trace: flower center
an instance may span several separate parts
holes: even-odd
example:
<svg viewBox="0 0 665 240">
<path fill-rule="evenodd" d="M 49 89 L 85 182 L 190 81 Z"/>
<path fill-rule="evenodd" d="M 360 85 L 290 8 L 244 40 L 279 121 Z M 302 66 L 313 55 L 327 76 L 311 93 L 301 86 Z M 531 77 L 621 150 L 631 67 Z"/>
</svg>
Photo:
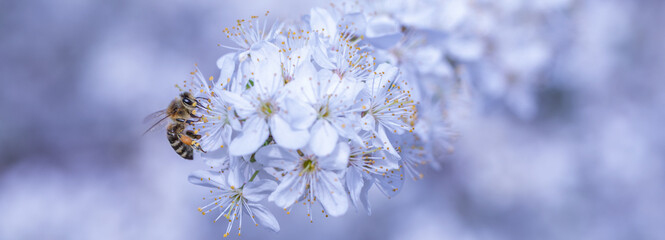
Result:
<svg viewBox="0 0 665 240">
<path fill-rule="evenodd" d="M 315 172 L 317 163 L 316 162 L 311 160 L 312 159 L 306 159 L 302 164 L 302 172 L 307 173 Z"/>
<path fill-rule="evenodd" d="M 259 105 L 259 110 L 264 116 L 268 117 L 275 113 L 276 112 L 276 108 L 272 102 L 268 101 L 261 103 L 260 107 Z"/>
<path fill-rule="evenodd" d="M 319 117 L 321 118 L 325 118 L 329 116 L 330 114 L 330 113 L 329 109 L 327 105 L 322 105 L 324 106 L 321 106 L 318 112 L 319 113 Z"/>
</svg>

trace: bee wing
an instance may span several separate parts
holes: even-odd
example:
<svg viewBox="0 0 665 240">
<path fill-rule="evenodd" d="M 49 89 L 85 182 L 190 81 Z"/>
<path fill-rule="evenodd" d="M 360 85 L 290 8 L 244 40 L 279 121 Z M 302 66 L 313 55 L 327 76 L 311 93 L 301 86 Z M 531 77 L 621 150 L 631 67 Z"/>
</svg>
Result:
<svg viewBox="0 0 665 240">
<path fill-rule="evenodd" d="M 163 109 L 152 113 L 148 115 L 144 118 L 143 123 L 145 123 L 154 122 L 154 121 L 163 119 L 167 114 L 166 113 L 166 109 Z"/>
<path fill-rule="evenodd" d="M 152 123 L 150 127 L 143 133 L 143 135 L 147 134 L 147 133 L 157 129 L 164 129 L 169 121 L 168 120 L 168 115 L 166 114 L 166 110 L 160 110 L 149 115 L 143 120 L 144 124 Z"/>
</svg>

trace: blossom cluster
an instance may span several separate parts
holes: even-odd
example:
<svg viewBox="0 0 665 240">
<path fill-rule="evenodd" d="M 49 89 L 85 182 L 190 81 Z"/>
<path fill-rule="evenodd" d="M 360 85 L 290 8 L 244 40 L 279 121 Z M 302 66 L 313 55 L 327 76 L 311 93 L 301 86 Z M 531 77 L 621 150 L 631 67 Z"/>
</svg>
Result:
<svg viewBox="0 0 665 240">
<path fill-rule="evenodd" d="M 405 179 L 422 179 L 421 166 L 426 165 L 436 166 L 432 152 L 431 133 L 439 131 L 442 136 L 449 132 L 445 126 L 428 127 L 433 115 L 443 122 L 442 106 L 425 110 L 419 102 L 431 96 L 424 94 L 416 75 L 409 74 L 400 68 L 400 62 L 408 59 L 405 54 L 378 48 L 375 42 L 385 42 L 380 36 L 385 35 L 383 23 L 366 21 L 374 17 L 360 12 L 348 12 L 338 8 L 331 9 L 315 8 L 301 21 L 291 24 L 268 24 L 268 20 L 255 16 L 238 22 L 223 31 L 235 46 L 224 46 L 234 50 L 218 59 L 219 76 L 206 78 L 197 68 L 181 89 L 194 95 L 203 107 L 195 113 L 201 116 L 187 128 L 203 137 L 196 142 L 202 149 L 197 154 L 211 169 L 193 172 L 188 179 L 191 183 L 211 188 L 211 195 L 205 197 L 206 204 L 198 210 L 203 214 L 214 214 L 217 222 L 222 216 L 229 221 L 225 236 L 229 234 L 237 221 L 240 235 L 243 217 L 277 232 L 280 228 L 274 216 L 262 203 L 266 199 L 289 213 L 293 207 L 303 203 L 311 222 L 315 208 L 321 208 L 322 216 L 340 216 L 346 213 L 350 205 L 371 214 L 368 193 L 373 186 L 389 197 L 399 194 Z M 388 60 L 390 56 L 398 57 L 396 61 Z"/>
<path fill-rule="evenodd" d="M 454 149 L 450 141 L 455 137 L 451 124 L 454 115 L 466 106 L 470 91 L 490 99 L 499 84 L 503 88 L 532 89 L 533 84 L 522 80 L 534 79 L 550 59 L 551 44 L 544 41 L 521 41 L 494 29 L 506 25 L 508 30 L 541 29 L 533 26 L 513 27 L 511 13 L 522 13 L 525 6 L 548 11 L 518 1 L 513 5 L 502 1 L 473 3 L 465 0 L 392 2 L 384 1 L 344 2 L 327 8 L 314 8 L 298 21 L 268 24 L 267 18 L 255 16 L 241 20 L 223 31 L 230 41 L 220 45 L 232 50 L 217 61 L 220 75 L 207 78 L 197 69 L 183 90 L 195 94 L 205 109 L 189 128 L 201 136 L 199 156 L 212 170 L 195 172 L 189 177 L 192 183 L 213 188 L 211 202 L 198 210 L 205 214 L 217 211 L 216 222 L 223 216 L 229 221 L 226 237 L 237 219 L 242 226 L 242 214 L 247 214 L 253 223 L 278 231 L 279 226 L 274 216 L 261 203 L 266 199 L 288 212 L 302 202 L 312 222 L 313 207 L 321 207 L 325 216 L 341 216 L 352 206 L 371 214 L 368 192 L 374 186 L 389 198 L 399 193 L 405 179 L 423 179 L 422 166 L 438 167 L 437 161 Z M 530 115 L 530 101 L 515 106 L 524 115 Z M 515 54 L 532 57 L 516 62 Z"/>
<path fill-rule="evenodd" d="M 434 77 L 421 75 L 417 79 L 430 85 L 426 89 L 444 87 L 446 89 L 433 91 L 438 93 L 447 92 L 448 102 L 473 102 L 475 109 L 486 110 L 504 109 L 522 119 L 531 119 L 538 113 L 537 95 L 542 86 L 556 78 L 553 74 L 561 64 L 562 54 L 570 43 L 573 33 L 568 15 L 578 1 L 574 0 L 544 0 L 540 1 L 518 0 L 415 0 L 411 1 L 389 0 L 367 0 L 352 4 L 343 4 L 348 8 L 359 8 L 373 16 L 373 22 L 381 21 L 387 29 L 397 32 L 402 28 L 417 30 L 413 36 L 404 40 L 405 44 L 397 44 L 384 49 L 397 53 L 409 52 L 404 58 L 419 59 L 417 67 L 421 74 L 423 70 L 435 73 Z M 408 71 L 408 64 L 399 64 L 402 71 Z M 415 42 L 426 42 L 423 44 L 412 44 Z"/>
</svg>

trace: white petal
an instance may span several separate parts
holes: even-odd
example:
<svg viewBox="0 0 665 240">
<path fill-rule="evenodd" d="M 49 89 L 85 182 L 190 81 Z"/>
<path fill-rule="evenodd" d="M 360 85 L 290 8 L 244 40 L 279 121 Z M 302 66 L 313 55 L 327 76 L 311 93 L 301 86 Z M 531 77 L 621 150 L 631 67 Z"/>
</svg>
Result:
<svg viewBox="0 0 665 240">
<path fill-rule="evenodd" d="M 257 43 L 252 46 L 250 52 L 252 60 L 255 63 L 271 60 L 280 62 L 281 57 L 280 50 L 277 46 L 270 42 L 266 41 L 262 41 Z"/>
<path fill-rule="evenodd" d="M 380 126 L 378 128 L 378 138 L 383 146 L 384 149 L 394 156 L 398 157 L 399 159 L 399 155 L 395 149 L 392 145 L 390 141 L 385 132 L 384 127 Z"/>
<path fill-rule="evenodd" d="M 287 173 L 275 190 L 268 198 L 268 200 L 274 202 L 278 207 L 286 208 L 294 204 L 297 199 L 304 193 L 306 185 L 305 181 L 297 173 L 291 174 Z"/>
<path fill-rule="evenodd" d="M 297 78 L 293 81 L 288 83 L 285 87 L 287 97 L 284 99 L 289 99 L 297 100 L 310 105 L 315 103 L 317 99 L 317 95 L 315 94 L 313 85 L 316 80 L 316 73 L 314 77 L 305 77 Z M 308 78 L 304 80 L 303 78 Z"/>
<path fill-rule="evenodd" d="M 263 164 L 267 167 L 271 167 L 280 168 L 286 170 L 291 170 L 295 168 L 295 164 L 299 157 L 296 151 L 292 150 L 287 150 L 280 147 L 276 145 L 269 145 L 259 149 L 256 153 L 255 157 L 257 161 Z"/>
<path fill-rule="evenodd" d="M 282 72 L 280 62 L 272 59 L 268 60 L 265 60 L 257 64 L 257 67 L 254 72 L 256 77 L 254 81 L 254 86 L 252 89 L 265 96 L 270 96 L 283 86 L 284 82 L 281 74 Z"/>
<path fill-rule="evenodd" d="M 401 190 L 404 183 L 404 178 L 402 172 L 403 170 L 398 170 L 394 169 L 396 170 L 391 170 L 387 171 L 385 175 L 376 177 L 376 184 L 380 191 L 384 193 L 387 197 L 392 197 L 398 194 Z"/>
<path fill-rule="evenodd" d="M 357 96 L 358 102 L 359 100 L 358 106 L 362 108 L 364 106 L 363 110 L 368 110 L 370 106 L 372 98 L 372 96 L 370 94 L 371 90 L 372 92 L 371 87 L 370 83 L 365 84 L 364 89 L 359 92 Z"/>
<path fill-rule="evenodd" d="M 352 13 L 350 14 L 345 14 L 342 18 L 338 24 L 344 27 L 348 26 L 357 35 L 364 35 L 364 34 L 366 27 L 366 22 L 364 14 L 360 13 Z"/>
<path fill-rule="evenodd" d="M 368 197 L 368 193 L 375 181 L 373 179 L 363 178 L 364 184 L 360 194 L 360 200 L 363 204 L 369 216 L 370 214 L 371 216 L 371 207 L 369 203 Z"/>
<path fill-rule="evenodd" d="M 228 147 L 222 148 L 218 148 L 213 151 L 209 151 L 206 153 L 202 153 L 201 155 L 207 165 L 213 167 L 225 167 L 222 165 L 228 165 L 229 163 L 229 154 Z"/>
<path fill-rule="evenodd" d="M 378 157 L 374 162 L 374 167 L 378 167 L 381 169 L 399 169 L 399 162 L 400 158 L 398 157 L 393 156 L 393 155 L 386 151 L 381 150 L 374 153 L 374 157 Z"/>
<path fill-rule="evenodd" d="M 303 147 L 308 143 L 310 136 L 308 129 L 298 130 L 294 129 L 279 115 L 275 115 L 270 118 L 270 131 L 277 144 L 285 148 L 290 149 L 297 149 Z"/>
<path fill-rule="evenodd" d="M 230 53 L 224 55 L 217 60 L 217 65 L 220 70 L 220 75 L 218 79 L 219 79 L 216 85 L 223 84 L 227 84 L 233 76 L 233 74 L 235 70 L 235 53 Z"/>
<path fill-rule="evenodd" d="M 308 63 L 311 65 L 311 54 L 310 47 L 306 46 L 300 48 L 293 51 L 289 56 L 290 63 L 295 65 L 296 70 L 297 69 L 303 64 Z M 291 67 L 293 66 L 288 66 Z"/>
<path fill-rule="evenodd" d="M 225 144 L 230 144 L 233 131 L 233 127 L 228 125 L 225 125 L 222 130 L 222 134 L 221 134 Z M 239 125 L 239 122 L 238 123 Z"/>
<path fill-rule="evenodd" d="M 375 48 L 378 49 L 388 49 L 394 46 L 404 39 L 404 35 L 400 32 L 397 33 L 389 34 L 379 37 L 369 38 L 371 37 L 366 38 L 367 42 Z"/>
<path fill-rule="evenodd" d="M 247 199 L 252 202 L 257 202 L 262 200 L 266 198 L 271 193 L 276 189 L 277 183 L 273 181 L 264 179 L 259 180 L 255 180 L 246 184 L 243 189 L 243 196 Z"/>
<path fill-rule="evenodd" d="M 324 43 L 319 42 L 319 43 L 314 45 L 312 48 L 312 57 L 317 64 L 322 68 L 327 69 L 334 69 L 335 65 L 330 61 L 330 59 L 327 54 L 327 50 Z M 320 41 L 317 36 L 315 34 L 315 41 L 313 42 Z"/>
<path fill-rule="evenodd" d="M 309 147 L 317 156 L 325 156 L 331 153 L 334 149 L 336 145 L 339 136 L 337 132 L 328 121 L 321 119 L 315 122 L 311 130 L 311 135 Z"/>
<path fill-rule="evenodd" d="M 214 188 L 220 188 L 224 190 L 228 190 L 229 188 L 226 181 L 225 176 L 218 172 L 212 171 L 198 170 L 188 175 L 188 179 L 190 183 L 202 186 Z"/>
<path fill-rule="evenodd" d="M 352 115 L 348 117 L 340 117 L 331 119 L 331 123 L 334 128 L 337 132 L 341 136 L 349 139 L 360 145 L 363 145 L 363 142 L 356 130 L 359 130 L 359 126 L 354 123 L 361 122 Z"/>
<path fill-rule="evenodd" d="M 200 140 L 200 142 L 203 149 L 209 152 L 214 151 L 218 149 L 222 146 L 228 143 L 226 137 L 225 139 L 226 134 L 225 129 L 229 125 L 219 126 L 220 125 L 214 126 L 208 125 L 210 132 L 206 133 L 206 137 Z"/>
<path fill-rule="evenodd" d="M 254 64 L 252 66 L 255 68 L 250 72 L 254 73 L 254 88 L 262 94 L 267 94 L 269 95 L 273 93 L 284 84 L 281 74 L 282 74 L 280 49 L 272 43 L 266 42 L 262 42 L 252 47 L 252 59 Z"/>
<path fill-rule="evenodd" d="M 268 125 L 265 120 L 256 116 L 251 117 L 244 123 L 243 130 L 240 135 L 233 140 L 230 145 L 230 151 L 231 155 L 236 156 L 240 156 L 254 153 L 266 140 L 269 136 L 269 132 Z"/>
<path fill-rule="evenodd" d="M 348 207 L 348 197 L 344 188 L 337 174 L 333 172 L 323 170 L 318 173 L 318 181 L 315 182 L 316 196 L 323 206 L 325 210 L 329 215 L 334 216 L 341 216 L 347 211 Z"/>
<path fill-rule="evenodd" d="M 372 18 L 368 20 L 366 33 L 367 37 L 373 38 L 391 34 L 399 33 L 400 29 L 399 24 L 393 19 L 389 17 L 384 15 L 380 15 Z"/>
<path fill-rule="evenodd" d="M 372 80 L 371 84 L 370 93 L 373 97 L 379 95 L 387 90 L 390 86 L 390 84 L 397 75 L 399 70 L 398 68 L 390 64 L 384 63 L 378 66 L 372 75 Z"/>
<path fill-rule="evenodd" d="M 336 21 L 332 17 L 328 11 L 322 8 L 312 8 L 310 12 L 310 26 L 312 30 L 317 31 L 325 36 L 331 36 L 336 37 L 337 33 L 337 28 Z"/>
<path fill-rule="evenodd" d="M 254 203 L 248 203 L 247 206 L 251 209 L 252 213 L 253 216 L 259 226 L 262 226 L 267 228 L 273 231 L 277 232 L 281 229 L 278 222 L 272 213 L 269 212 L 267 208 L 266 208 L 260 204 Z"/>
<path fill-rule="evenodd" d="M 345 90 L 343 86 L 345 82 L 342 80 L 338 74 L 332 74 L 329 80 L 323 79 L 320 80 L 322 81 L 326 81 L 328 85 L 321 85 L 322 90 L 326 90 L 322 93 L 326 96 L 330 95 L 334 95 L 341 92 Z"/>
<path fill-rule="evenodd" d="M 374 131 L 375 129 L 375 119 L 372 114 L 366 114 L 361 120 L 361 129 L 365 130 L 366 131 Z"/>
<path fill-rule="evenodd" d="M 340 86 L 341 92 L 339 93 L 339 97 L 343 104 L 348 106 L 349 105 L 353 105 L 358 95 L 364 88 L 366 84 L 362 82 L 355 80 L 349 78 L 345 76 L 343 79 L 343 84 L 344 85 Z"/>
<path fill-rule="evenodd" d="M 314 82 L 312 83 L 314 87 L 313 87 L 315 95 L 316 95 L 317 99 L 322 99 L 326 97 L 325 95 L 332 78 L 334 74 L 330 70 L 326 69 L 321 69 L 317 74 L 317 76 Z"/>
<path fill-rule="evenodd" d="M 256 109 L 249 101 L 239 94 L 233 92 L 227 91 L 223 91 L 220 95 L 223 100 L 233 105 L 238 115 L 242 118 L 246 118 L 256 113 Z"/>
<path fill-rule="evenodd" d="M 356 209 L 360 209 L 360 196 L 363 186 L 363 181 L 361 173 L 354 167 L 352 167 L 347 170 L 345 175 L 346 185 L 348 189 L 350 198 L 352 203 Z"/>
<path fill-rule="evenodd" d="M 246 178 L 246 177 L 243 173 L 241 168 L 234 167 L 236 168 L 230 168 L 227 174 L 227 182 L 231 189 L 236 189 L 241 187 L 245 184 Z"/>
<path fill-rule="evenodd" d="M 292 128 L 297 129 L 308 129 L 313 123 L 316 119 L 317 114 L 315 110 L 308 104 L 294 99 L 289 97 L 284 100 L 284 107 L 288 110 L 284 112 L 284 120 L 286 120 Z"/>
<path fill-rule="evenodd" d="M 319 157 L 319 165 L 322 169 L 329 170 L 343 170 L 347 168 L 350 154 L 350 148 L 346 142 L 338 142 L 334 151 L 330 154 L 324 157 Z"/>
</svg>

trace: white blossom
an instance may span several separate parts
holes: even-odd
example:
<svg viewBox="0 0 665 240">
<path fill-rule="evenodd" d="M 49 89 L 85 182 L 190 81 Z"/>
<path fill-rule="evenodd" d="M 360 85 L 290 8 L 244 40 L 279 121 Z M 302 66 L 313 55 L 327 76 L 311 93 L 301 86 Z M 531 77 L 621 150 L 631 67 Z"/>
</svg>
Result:
<svg viewBox="0 0 665 240">
<path fill-rule="evenodd" d="M 277 205 L 286 209 L 299 201 L 304 201 L 308 206 L 308 212 L 311 218 L 311 206 L 317 202 L 320 202 L 326 212 L 332 216 L 339 216 L 345 213 L 348 207 L 348 202 L 346 192 L 342 184 L 343 171 L 345 170 L 349 160 L 349 147 L 347 143 L 339 142 L 335 146 L 334 151 L 327 156 L 323 157 L 319 157 L 308 150 L 287 150 L 275 145 L 271 145 L 260 149 L 256 155 L 257 160 L 266 166 L 281 169 L 278 176 L 280 183 L 268 199 Z"/>
<path fill-rule="evenodd" d="M 225 175 L 218 172 L 201 170 L 193 173 L 189 176 L 189 181 L 194 184 L 211 188 L 210 193 L 212 194 L 208 198 L 209 204 L 198 209 L 204 215 L 219 210 L 219 213 L 214 221 L 217 222 L 223 215 L 228 222 L 228 225 L 224 237 L 227 237 L 236 220 L 238 220 L 238 234 L 240 237 L 243 217 L 245 213 L 256 226 L 262 225 L 274 231 L 279 231 L 280 227 L 276 219 L 268 209 L 257 202 L 263 200 L 275 189 L 276 185 L 275 181 L 251 179 L 254 181 L 248 182 L 243 174 L 237 172 L 232 170 Z"/>
</svg>

